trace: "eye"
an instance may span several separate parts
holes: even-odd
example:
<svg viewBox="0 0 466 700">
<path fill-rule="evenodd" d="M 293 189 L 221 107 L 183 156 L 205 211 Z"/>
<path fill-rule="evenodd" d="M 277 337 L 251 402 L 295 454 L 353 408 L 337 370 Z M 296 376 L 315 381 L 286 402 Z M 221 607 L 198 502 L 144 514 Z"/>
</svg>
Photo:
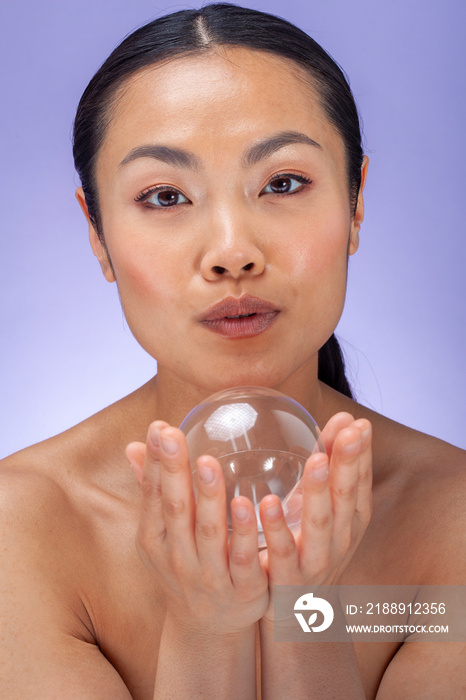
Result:
<svg viewBox="0 0 466 700">
<path fill-rule="evenodd" d="M 303 185 L 312 183 L 312 181 L 304 176 L 293 174 L 279 174 L 274 177 L 262 191 L 261 194 L 294 194 L 302 189 Z"/>
<path fill-rule="evenodd" d="M 189 201 L 182 193 L 175 189 L 167 186 L 157 186 L 145 190 L 138 195 L 135 199 L 136 202 L 143 202 L 157 208 L 167 208 L 184 203 L 189 203 Z"/>
</svg>

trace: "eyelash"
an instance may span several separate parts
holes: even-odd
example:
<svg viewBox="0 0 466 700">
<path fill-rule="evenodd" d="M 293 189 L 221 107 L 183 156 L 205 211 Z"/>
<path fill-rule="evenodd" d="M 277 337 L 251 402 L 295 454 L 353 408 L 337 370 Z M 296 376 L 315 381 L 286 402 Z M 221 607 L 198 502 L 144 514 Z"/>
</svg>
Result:
<svg viewBox="0 0 466 700">
<path fill-rule="evenodd" d="M 160 185 L 162 186 L 157 186 L 149 188 L 143 191 L 134 198 L 134 202 L 142 202 L 148 199 L 149 197 L 157 192 L 166 191 L 170 191 L 175 192 L 179 194 L 183 194 L 175 188 L 165 185 Z"/>
<path fill-rule="evenodd" d="M 184 196 L 178 189 L 164 185 L 159 185 L 161 186 L 152 187 L 144 190 L 134 198 L 135 202 L 139 203 L 147 201 L 153 194 L 163 191 L 170 191 Z M 302 175 L 299 175 L 295 173 L 278 173 L 271 178 L 267 184 L 266 187 L 276 180 L 285 179 L 293 179 L 299 182 L 303 185 L 308 185 L 312 184 L 312 180 Z M 280 193 L 269 193 L 278 196 L 289 196 L 297 194 L 302 191 L 302 187 L 298 189 L 290 192 Z M 153 208 L 168 209 L 172 208 L 171 206 L 161 207 L 155 207 Z"/>
<path fill-rule="evenodd" d="M 273 181 L 283 179 L 293 179 L 299 182 L 303 185 L 308 185 L 312 184 L 312 180 L 302 175 L 294 173 L 278 173 L 271 178 L 267 184 L 266 187 L 270 185 Z M 302 187 L 294 191 L 285 193 L 272 193 L 279 196 L 288 196 L 292 195 L 297 194 L 302 191 Z"/>
</svg>

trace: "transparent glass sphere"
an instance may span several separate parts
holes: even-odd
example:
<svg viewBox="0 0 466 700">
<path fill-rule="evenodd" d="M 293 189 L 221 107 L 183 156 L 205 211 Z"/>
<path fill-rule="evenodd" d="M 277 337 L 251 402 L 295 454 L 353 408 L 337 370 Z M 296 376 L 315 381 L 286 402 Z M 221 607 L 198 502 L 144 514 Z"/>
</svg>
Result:
<svg viewBox="0 0 466 700">
<path fill-rule="evenodd" d="M 180 427 L 186 436 L 193 475 L 196 471 L 196 459 L 202 455 L 210 455 L 216 458 L 222 466 L 226 485 L 228 528 L 232 530 L 230 504 L 233 497 L 243 495 L 251 500 L 255 508 L 259 535 L 259 548 L 266 545 L 259 514 L 259 505 L 262 498 L 269 494 L 276 494 L 280 498 L 288 526 L 292 529 L 299 525 L 301 513 L 301 502 L 298 483 L 302 476 L 306 460 L 313 452 L 325 452 L 325 448 L 319 436 L 320 432 L 313 418 L 298 402 L 280 392 L 262 387 L 246 386 L 223 390 L 209 397 L 194 408 L 183 421 Z"/>
</svg>

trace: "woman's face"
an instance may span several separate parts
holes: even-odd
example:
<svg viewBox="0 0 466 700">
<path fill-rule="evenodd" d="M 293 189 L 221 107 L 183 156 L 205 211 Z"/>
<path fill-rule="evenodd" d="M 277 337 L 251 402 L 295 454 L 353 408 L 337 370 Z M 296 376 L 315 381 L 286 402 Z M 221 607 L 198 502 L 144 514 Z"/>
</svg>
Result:
<svg viewBox="0 0 466 700">
<path fill-rule="evenodd" d="M 268 53 L 237 48 L 222 49 L 199 57 L 182 57 L 146 70 L 129 80 L 122 89 L 98 159 L 96 173 L 106 251 L 91 228 L 91 242 L 108 280 L 115 275 L 126 319 L 137 340 L 158 362 L 158 371 L 206 391 L 239 384 L 261 384 L 290 391 L 291 386 L 316 378 L 317 352 L 335 329 L 344 304 L 348 255 L 356 251 L 362 212 L 361 197 L 355 217 L 351 216 L 343 143 L 323 113 L 298 67 Z"/>
</svg>

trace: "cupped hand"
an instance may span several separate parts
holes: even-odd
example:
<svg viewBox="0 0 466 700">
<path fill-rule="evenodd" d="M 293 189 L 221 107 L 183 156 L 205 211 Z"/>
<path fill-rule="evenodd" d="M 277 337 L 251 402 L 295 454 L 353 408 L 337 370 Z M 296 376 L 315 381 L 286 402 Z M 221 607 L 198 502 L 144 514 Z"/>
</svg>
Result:
<svg viewBox="0 0 466 700">
<path fill-rule="evenodd" d="M 329 420 L 321 435 L 328 454 L 316 453 L 307 460 L 302 479 L 302 511 L 300 530 L 293 533 L 287 527 L 279 498 L 272 495 L 263 498 L 260 507 L 260 515 L 268 548 L 261 553 L 261 559 L 268 573 L 270 589 L 273 594 L 273 585 L 306 585 L 337 584 L 358 546 L 370 521 L 372 497 L 372 474 L 371 423 L 365 419 L 356 420 L 348 413 L 338 413 Z M 264 618 L 273 619 L 273 604 L 271 595 L 268 609 Z"/>
<path fill-rule="evenodd" d="M 252 504 L 246 497 L 236 497 L 232 502 L 233 533 L 228 543 L 225 487 L 221 466 L 213 457 L 205 456 L 197 459 L 197 504 L 194 497 L 192 476 L 185 436 L 180 430 L 160 421 L 150 424 L 146 443 L 130 443 L 125 452 L 132 465 L 142 492 L 141 510 L 137 541 L 138 552 L 145 566 L 154 573 L 167 601 L 167 612 L 182 625 L 188 625 L 218 634 L 243 631 L 261 618 L 267 608 L 269 595 L 267 575 L 259 559 L 256 515 Z"/>
</svg>

